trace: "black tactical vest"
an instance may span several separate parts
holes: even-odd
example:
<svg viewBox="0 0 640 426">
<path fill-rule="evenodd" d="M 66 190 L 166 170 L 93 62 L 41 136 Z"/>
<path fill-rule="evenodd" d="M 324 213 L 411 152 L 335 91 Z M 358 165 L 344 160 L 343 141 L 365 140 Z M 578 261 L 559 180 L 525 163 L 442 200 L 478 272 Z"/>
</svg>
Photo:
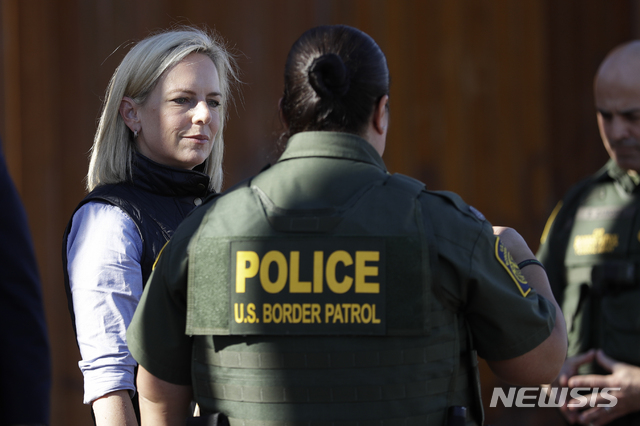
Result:
<svg viewBox="0 0 640 426">
<path fill-rule="evenodd" d="M 432 294 L 432 269 L 437 255 L 430 223 L 423 213 L 418 197 L 425 186 L 411 178 L 395 175 L 370 183 L 341 207 L 317 210 L 287 210 L 277 207 L 258 186 L 242 187 L 218 199 L 203 220 L 189 247 L 189 278 L 186 334 L 194 335 L 193 378 L 195 399 L 205 412 L 221 412 L 229 417 L 231 425 L 390 425 L 401 424 L 444 425 L 447 408 L 453 405 L 472 406 L 474 368 L 461 354 L 468 353 L 466 333 L 455 312 L 446 309 Z"/>
<path fill-rule="evenodd" d="M 570 345 L 569 356 L 594 348 L 601 348 L 614 359 L 640 366 L 640 267 L 640 197 L 634 192 L 625 191 L 615 180 L 602 179 L 595 182 L 583 196 L 575 215 L 565 254 L 566 276 L 567 287 L 564 292 L 563 310 L 567 319 Z"/>
<path fill-rule="evenodd" d="M 158 164 L 139 154 L 135 157 L 132 180 L 118 184 L 108 184 L 97 187 L 80 202 L 73 213 L 89 201 L 96 201 L 114 205 L 120 208 L 134 221 L 143 244 L 141 264 L 143 283 L 145 285 L 159 252 L 188 213 L 202 203 L 203 198 L 209 194 L 209 177 L 205 174 L 190 170 L 179 169 Z M 67 241 L 73 218 L 73 214 L 64 232 L 62 252 L 64 276 L 70 314 L 75 332 L 75 318 L 67 268 Z"/>
</svg>

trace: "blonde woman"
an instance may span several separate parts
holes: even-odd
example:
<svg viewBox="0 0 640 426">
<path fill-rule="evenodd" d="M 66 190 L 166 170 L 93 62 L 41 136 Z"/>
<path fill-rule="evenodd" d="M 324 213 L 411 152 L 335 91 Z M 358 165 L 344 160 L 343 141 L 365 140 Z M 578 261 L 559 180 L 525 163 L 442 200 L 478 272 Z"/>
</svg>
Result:
<svg viewBox="0 0 640 426">
<path fill-rule="evenodd" d="M 91 404 L 97 425 L 130 425 L 139 422 L 134 378 L 136 365 L 128 350 L 125 333 L 157 255 L 180 222 L 211 193 L 220 190 L 222 182 L 223 130 L 231 83 L 236 80 L 233 58 L 215 36 L 197 28 L 187 27 L 156 34 L 136 44 L 125 57 L 110 80 L 92 151 L 87 180 L 88 195 L 78 205 L 64 234 L 63 255 L 66 288 L 72 320 L 82 358 L 79 364 L 84 376 L 84 404 Z"/>
</svg>

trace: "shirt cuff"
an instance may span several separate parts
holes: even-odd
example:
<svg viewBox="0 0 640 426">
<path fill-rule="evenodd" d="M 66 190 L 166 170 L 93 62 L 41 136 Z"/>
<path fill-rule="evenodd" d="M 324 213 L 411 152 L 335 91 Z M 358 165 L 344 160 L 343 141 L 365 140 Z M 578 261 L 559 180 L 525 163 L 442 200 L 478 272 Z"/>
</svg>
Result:
<svg viewBox="0 0 640 426">
<path fill-rule="evenodd" d="M 102 368 L 90 370 L 83 370 L 84 378 L 84 404 L 90 404 L 97 399 L 109 393 L 121 390 L 128 390 L 131 397 L 135 396 L 135 376 L 134 372 L 135 368 L 132 366 L 120 366 L 116 368 Z"/>
</svg>

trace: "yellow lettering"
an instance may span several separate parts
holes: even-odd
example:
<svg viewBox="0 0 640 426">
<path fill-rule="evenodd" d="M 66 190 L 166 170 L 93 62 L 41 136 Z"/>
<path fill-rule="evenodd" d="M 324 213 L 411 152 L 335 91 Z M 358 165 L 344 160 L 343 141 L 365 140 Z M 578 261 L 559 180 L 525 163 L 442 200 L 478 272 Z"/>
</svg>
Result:
<svg viewBox="0 0 640 426">
<path fill-rule="evenodd" d="M 598 228 L 593 230 L 592 234 L 586 235 L 577 235 L 574 240 L 573 247 L 576 254 L 581 256 L 584 255 L 593 255 L 613 252 L 615 248 L 619 245 L 619 236 L 616 234 L 606 234 L 604 228 Z"/>
<path fill-rule="evenodd" d="M 366 266 L 366 261 L 379 262 L 380 255 L 378 251 L 357 251 L 355 258 L 355 293 L 379 293 L 380 291 L 378 282 L 366 282 L 366 276 L 378 276 L 378 266 Z"/>
<path fill-rule="evenodd" d="M 311 304 L 306 303 L 302 305 L 302 322 L 305 323 L 311 323 L 310 317 L 311 309 L 310 311 L 311 305 Z"/>
<path fill-rule="evenodd" d="M 335 310 L 333 304 L 325 304 L 325 323 L 329 323 L 329 318 L 334 315 Z"/>
<path fill-rule="evenodd" d="M 265 254 L 260 265 L 260 281 L 264 290 L 269 293 L 278 293 L 285 287 L 287 279 L 287 264 L 285 256 L 280 251 L 272 250 Z M 272 282 L 270 279 L 269 274 L 270 267 L 272 262 L 275 262 L 277 266 L 277 276 L 276 281 Z"/>
<path fill-rule="evenodd" d="M 349 316 L 350 308 L 354 305 L 350 304 L 344 303 L 343 302 L 342 307 L 344 310 L 344 322 L 349 323 L 350 323 L 349 318 L 350 314 Z"/>
<path fill-rule="evenodd" d="M 249 303 L 247 306 L 247 316 L 244 322 L 248 322 L 253 324 L 259 322 L 259 320 L 256 315 L 255 311 L 256 307 L 254 303 Z"/>
<path fill-rule="evenodd" d="M 290 293 L 311 293 L 311 282 L 305 281 L 299 281 L 300 259 L 300 251 L 292 251 L 290 254 Z"/>
<path fill-rule="evenodd" d="M 351 307 L 351 323 L 361 323 L 360 314 L 361 310 L 360 305 L 356 304 L 352 304 Z"/>
<path fill-rule="evenodd" d="M 363 304 L 361 308 L 361 318 L 363 323 L 367 324 L 371 322 L 372 320 L 372 313 L 371 306 L 368 304 Z"/>
<path fill-rule="evenodd" d="M 313 274 L 313 293 L 322 293 L 323 289 L 323 265 L 324 253 L 321 251 L 314 251 Z"/>
<path fill-rule="evenodd" d="M 296 303 L 297 304 L 293 304 L 292 309 L 292 314 L 293 322 L 296 323 L 300 323 L 302 320 L 302 309 L 301 305 Z"/>
<path fill-rule="evenodd" d="M 312 304 L 311 307 L 311 322 L 314 323 L 322 323 L 320 318 L 321 306 L 318 304 Z"/>
<path fill-rule="evenodd" d="M 340 304 L 336 304 L 335 307 L 335 313 L 333 319 L 333 323 L 336 323 L 338 320 L 340 323 L 344 323 L 344 320 L 341 308 L 340 309 Z"/>
<path fill-rule="evenodd" d="M 258 273 L 259 265 L 259 258 L 256 252 L 250 251 L 238 251 L 236 254 L 236 293 L 244 293 L 246 286 L 246 279 L 254 277 Z"/>
<path fill-rule="evenodd" d="M 372 318 L 373 316 L 372 323 L 374 324 L 378 324 L 381 322 L 380 319 L 376 318 L 376 306 L 374 303 L 372 306 Z"/>
<path fill-rule="evenodd" d="M 349 266 L 354 263 L 350 255 L 347 251 L 339 250 L 332 253 L 327 260 L 326 269 L 326 277 L 328 286 L 334 293 L 341 294 L 346 293 L 351 287 L 354 279 L 346 275 L 342 282 L 337 282 L 336 271 L 337 263 L 342 262 L 345 266 Z"/>
<path fill-rule="evenodd" d="M 263 303 L 263 322 L 266 323 L 270 323 L 272 320 L 272 309 L 271 304 L 269 304 L 265 303 L 264 305 Z"/>
<path fill-rule="evenodd" d="M 278 323 L 282 322 L 282 309 L 281 305 L 276 303 L 276 304 L 273 305 L 273 320 L 274 322 L 280 324 Z"/>
<path fill-rule="evenodd" d="M 291 304 L 286 303 L 288 304 L 283 304 L 283 322 L 286 323 L 293 323 L 291 315 L 292 311 L 292 307 Z"/>
<path fill-rule="evenodd" d="M 235 303 L 234 306 L 234 318 L 237 324 L 238 323 L 243 323 L 244 321 L 244 304 L 240 303 L 242 304 Z"/>
</svg>

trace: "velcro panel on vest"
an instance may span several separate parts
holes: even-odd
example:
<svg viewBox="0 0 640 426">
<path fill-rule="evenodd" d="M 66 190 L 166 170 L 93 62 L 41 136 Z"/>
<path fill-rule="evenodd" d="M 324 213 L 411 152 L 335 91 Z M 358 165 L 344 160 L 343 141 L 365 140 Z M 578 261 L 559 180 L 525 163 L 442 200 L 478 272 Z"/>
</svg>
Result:
<svg viewBox="0 0 640 426">
<path fill-rule="evenodd" d="M 446 376 L 427 380 L 379 385 L 323 386 L 298 386 L 294 387 L 278 386 L 256 386 L 233 383 L 213 383 L 208 381 L 196 384 L 200 390 L 199 397 L 238 402 L 282 404 L 289 403 L 307 403 L 311 404 L 328 403 L 355 403 L 380 402 L 428 397 L 439 394 L 450 385 L 450 377 Z M 468 390 L 469 384 L 467 375 L 459 375 L 456 389 L 463 392 Z"/>
<path fill-rule="evenodd" d="M 348 203 L 348 209 L 338 214 L 340 221 L 331 232 L 322 234 L 315 233 L 283 232 L 272 227 L 274 215 L 284 217 L 289 213 L 271 207 L 260 199 L 265 195 L 255 188 L 241 189 L 219 199 L 205 218 L 189 249 L 189 279 L 187 325 L 187 335 L 223 335 L 234 334 L 230 322 L 239 320 L 242 324 L 238 334 L 270 334 L 260 327 L 264 320 L 264 309 L 253 307 L 255 314 L 247 317 L 248 304 L 242 307 L 244 315 L 240 315 L 240 305 L 231 305 L 230 292 L 236 288 L 237 276 L 233 276 L 235 267 L 232 247 L 235 243 L 264 245 L 266 253 L 283 244 L 293 247 L 299 244 L 300 250 L 292 250 L 279 256 L 282 262 L 287 262 L 287 269 L 292 265 L 292 251 L 299 251 L 300 259 L 313 241 L 322 241 L 328 247 L 335 247 L 324 255 L 325 262 L 331 251 L 340 250 L 341 241 L 370 239 L 383 242 L 385 261 L 383 269 L 386 302 L 384 332 L 388 335 L 418 335 L 428 333 L 433 320 L 429 315 L 430 286 L 428 249 L 423 228 L 424 224 L 417 197 L 424 186 L 409 178 L 394 175 L 385 182 L 375 184 Z M 344 333 L 300 327 L 299 331 L 283 328 L 284 334 L 342 334 L 359 334 L 350 330 Z M 261 272 L 252 271 L 254 282 L 259 282 Z M 280 291 L 289 291 L 292 283 L 286 282 Z M 309 303 L 313 303 L 313 292 L 306 295 Z M 328 292 L 326 281 L 322 289 Z M 267 282 L 275 282 L 273 275 Z M 341 295 L 335 295 L 337 304 Z M 370 329 L 362 334 L 372 334 Z M 370 262 L 366 264 L 380 266 Z"/>
<path fill-rule="evenodd" d="M 232 241 L 225 239 L 203 239 L 190 251 L 190 283 L 188 319 L 192 322 L 186 333 L 192 335 L 262 334 L 388 334 L 423 334 L 425 309 L 423 298 L 424 290 L 419 267 L 422 261 L 418 242 L 413 238 L 387 238 L 384 242 L 381 256 L 386 256 L 386 263 L 377 267 L 384 276 L 374 279 L 380 286 L 380 297 L 373 294 L 355 295 L 353 285 L 347 294 L 333 294 L 325 282 L 320 295 L 311 291 L 304 293 L 291 293 L 291 282 L 286 283 L 279 293 L 269 295 L 260 284 L 260 272 L 245 282 L 244 300 L 231 293 L 236 291 L 236 277 L 228 269 L 230 247 L 242 242 L 241 247 L 264 246 L 272 248 L 295 244 L 300 244 L 299 257 L 311 258 L 314 253 L 304 249 L 306 240 L 317 241 L 317 238 L 284 238 L 280 237 L 256 240 Z M 286 262 L 287 278 L 291 278 L 291 251 L 272 250 L 282 254 L 282 261 Z M 290 313 L 288 322 L 282 312 L 285 304 L 299 311 Z M 328 244 L 346 242 L 348 238 L 324 240 Z M 255 253 L 256 262 L 263 262 L 258 253 L 247 249 L 245 252 Z M 307 280 L 310 287 L 312 278 L 301 275 L 300 280 Z M 381 331 L 377 333 L 373 328 L 380 320 Z M 313 305 L 318 305 L 318 314 L 313 316 Z M 351 305 L 357 305 L 360 313 L 355 312 Z M 328 305 L 333 305 L 328 319 Z M 332 252 L 328 251 L 324 257 L 324 262 Z M 199 268 L 204 261 L 209 267 Z M 361 324 L 363 333 L 356 331 Z M 345 275 L 341 280 L 354 278 Z M 369 268 L 376 262 L 367 262 Z"/>
<path fill-rule="evenodd" d="M 196 345 L 194 356 L 199 363 L 225 368 L 260 369 L 343 369 L 393 367 L 407 365 L 431 363 L 452 357 L 451 342 L 446 342 L 424 347 L 402 349 L 358 351 L 324 352 L 317 353 L 311 352 L 251 352 L 226 350 L 221 351 Z"/>
<path fill-rule="evenodd" d="M 259 202 L 251 189 L 247 187 L 238 189 L 218 199 L 203 218 L 201 225 L 192 238 L 188 251 L 189 255 L 188 277 L 186 335 L 229 335 L 229 294 L 230 272 L 229 264 L 230 242 L 235 239 L 232 235 L 265 235 L 264 220 Z M 240 204 L 243 209 L 237 209 Z"/>
<path fill-rule="evenodd" d="M 273 425 L 286 425 L 306 418 L 312 424 L 330 420 L 336 424 L 373 424 L 385 420 L 385 424 L 394 424 L 391 420 L 402 420 L 401 424 L 410 419 L 444 419 L 447 405 L 446 390 L 454 380 L 457 393 L 464 395 L 471 394 L 469 376 L 470 372 L 465 369 L 460 370 L 454 379 L 450 375 L 450 360 L 434 360 L 426 363 L 423 359 L 406 360 L 416 364 L 401 363 L 394 365 L 391 361 L 387 367 L 348 367 L 315 371 L 307 368 L 295 369 L 247 369 L 244 376 L 238 373 L 239 369 L 231 367 L 215 368 L 200 364 L 194 365 L 194 386 L 200 406 L 210 410 L 228 413 L 231 418 L 242 417 L 247 424 L 259 424 L 261 420 Z M 348 365 L 343 359 L 335 365 Z M 401 417 L 405 413 L 411 413 L 411 416 Z M 208 368 L 208 373 L 201 371 Z"/>
<path fill-rule="evenodd" d="M 439 413 L 442 420 L 450 402 L 469 407 L 470 383 L 468 365 L 459 365 L 460 357 L 464 358 L 468 352 L 466 347 L 457 348 L 450 323 L 433 329 L 432 335 L 404 337 L 331 337 L 199 336 L 194 339 L 193 368 L 194 391 L 200 406 L 212 412 L 221 411 L 234 418 L 242 418 L 252 425 L 256 420 L 273 421 L 273 425 L 285 425 L 292 421 L 308 420 L 312 423 L 330 420 L 342 424 L 370 424 L 367 422 L 405 418 L 403 413 L 411 413 L 411 417 L 422 418 Z M 459 397 L 449 402 L 447 391 L 453 382 Z"/>
</svg>

